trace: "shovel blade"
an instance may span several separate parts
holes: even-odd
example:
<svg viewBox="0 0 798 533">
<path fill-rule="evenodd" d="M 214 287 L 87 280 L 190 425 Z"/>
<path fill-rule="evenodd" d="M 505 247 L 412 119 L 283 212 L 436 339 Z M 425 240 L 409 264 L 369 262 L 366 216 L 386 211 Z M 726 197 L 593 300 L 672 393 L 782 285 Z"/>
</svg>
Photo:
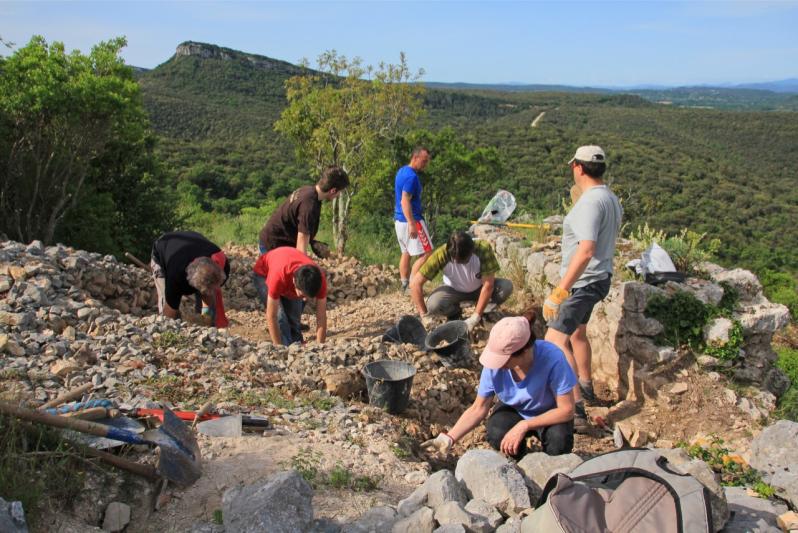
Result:
<svg viewBox="0 0 798 533">
<path fill-rule="evenodd" d="M 185 423 L 178 418 L 170 409 L 164 407 L 164 416 L 162 425 L 158 429 L 145 432 L 143 437 L 158 446 L 160 450 L 158 469 L 161 475 L 178 486 L 185 487 L 189 486 L 198 480 L 201 476 L 201 453 L 194 434 Z"/>
</svg>

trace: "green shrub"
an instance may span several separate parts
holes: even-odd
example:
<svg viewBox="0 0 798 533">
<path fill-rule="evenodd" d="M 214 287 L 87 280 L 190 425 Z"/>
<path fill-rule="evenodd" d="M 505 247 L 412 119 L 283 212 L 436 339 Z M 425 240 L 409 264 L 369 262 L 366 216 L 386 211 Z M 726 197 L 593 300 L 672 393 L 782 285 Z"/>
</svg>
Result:
<svg viewBox="0 0 798 533">
<path fill-rule="evenodd" d="M 785 373 L 789 378 L 791 382 L 790 388 L 780 397 L 776 414 L 778 418 L 786 419 L 798 422 L 798 349 L 783 347 L 776 350 L 778 354 L 777 367 Z"/>
<path fill-rule="evenodd" d="M 678 272 L 695 273 L 699 264 L 705 261 L 712 260 L 720 248 L 721 243 L 719 239 L 706 240 L 706 233 L 698 233 L 684 228 L 676 235 L 669 236 L 663 231 L 650 228 L 646 222 L 643 226 L 639 226 L 629 235 L 635 249 L 641 253 L 653 243 L 659 244 L 669 255 Z"/>
<path fill-rule="evenodd" d="M 790 379 L 793 384 L 798 384 L 798 349 L 796 349 L 785 347 L 781 347 L 776 349 L 778 356 L 777 365 Z"/>
<path fill-rule="evenodd" d="M 781 272 L 777 272 L 772 270 L 765 270 L 760 275 L 760 280 L 763 286 L 764 292 L 768 299 L 774 302 L 783 304 L 789 308 L 793 320 L 798 319 L 798 283 L 793 275 Z"/>
<path fill-rule="evenodd" d="M 663 325 L 664 331 L 659 336 L 658 341 L 673 346 L 689 345 L 695 347 L 700 346 L 703 338 L 703 328 L 710 316 L 710 309 L 690 293 L 685 291 L 678 291 L 669 298 L 660 294 L 656 294 L 649 299 L 645 311 L 646 315 L 655 319 Z"/>
</svg>

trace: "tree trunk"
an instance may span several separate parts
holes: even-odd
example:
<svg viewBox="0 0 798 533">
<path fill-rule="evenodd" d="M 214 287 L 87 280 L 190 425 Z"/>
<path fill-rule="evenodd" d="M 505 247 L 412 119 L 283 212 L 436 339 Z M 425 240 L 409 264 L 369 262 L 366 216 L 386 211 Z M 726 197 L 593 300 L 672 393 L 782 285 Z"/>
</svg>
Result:
<svg viewBox="0 0 798 533">
<path fill-rule="evenodd" d="M 346 244 L 348 237 L 348 232 L 349 212 L 351 200 L 351 194 L 349 190 L 344 190 L 337 198 L 333 199 L 333 233 L 337 254 L 341 256 L 344 254 Z"/>
</svg>

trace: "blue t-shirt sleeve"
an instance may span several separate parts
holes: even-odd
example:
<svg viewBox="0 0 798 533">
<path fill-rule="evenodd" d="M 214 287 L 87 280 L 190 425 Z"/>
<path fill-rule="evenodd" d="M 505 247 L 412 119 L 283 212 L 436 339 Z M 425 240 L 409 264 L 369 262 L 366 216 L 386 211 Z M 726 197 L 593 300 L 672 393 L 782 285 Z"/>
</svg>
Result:
<svg viewBox="0 0 798 533">
<path fill-rule="evenodd" d="M 573 371 L 561 351 L 560 356 L 552 366 L 550 374 L 549 385 L 552 392 L 555 396 L 563 395 L 569 393 L 577 383 L 577 379 Z"/>
<path fill-rule="evenodd" d="M 495 390 L 493 382 L 492 377 L 489 370 L 483 367 L 481 374 L 480 381 L 477 392 L 478 396 L 487 398 L 495 395 Z"/>
<path fill-rule="evenodd" d="M 412 195 L 416 194 L 418 189 L 419 183 L 418 177 L 415 173 L 410 170 L 405 168 L 402 176 L 400 180 L 400 190 L 407 193 Z"/>
</svg>

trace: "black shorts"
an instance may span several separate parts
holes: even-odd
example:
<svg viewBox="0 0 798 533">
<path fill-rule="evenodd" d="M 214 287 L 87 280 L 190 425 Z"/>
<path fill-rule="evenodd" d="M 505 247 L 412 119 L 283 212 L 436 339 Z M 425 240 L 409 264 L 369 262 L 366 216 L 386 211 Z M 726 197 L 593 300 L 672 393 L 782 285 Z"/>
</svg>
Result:
<svg viewBox="0 0 798 533">
<path fill-rule="evenodd" d="M 611 283 L 611 276 L 602 280 L 594 282 L 582 287 L 572 289 L 569 297 L 560 305 L 557 317 L 547 326 L 568 335 L 573 334 L 578 327 L 588 322 L 595 304 L 603 300 L 608 294 Z"/>
</svg>

